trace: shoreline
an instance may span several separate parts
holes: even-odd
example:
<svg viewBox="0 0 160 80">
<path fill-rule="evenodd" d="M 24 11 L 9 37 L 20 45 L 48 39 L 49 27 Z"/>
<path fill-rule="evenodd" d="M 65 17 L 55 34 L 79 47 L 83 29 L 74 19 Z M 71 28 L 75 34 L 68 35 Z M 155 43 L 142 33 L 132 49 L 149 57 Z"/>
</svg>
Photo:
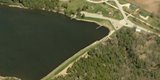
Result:
<svg viewBox="0 0 160 80">
<path fill-rule="evenodd" d="M 20 78 L 14 77 L 5 76 L 4 78 L 4 76 L 0 76 L 0 80 L 9 80 L 7 79 L 12 80 L 22 80 Z"/>
<path fill-rule="evenodd" d="M 68 68 L 71 68 L 74 64 L 76 62 L 80 59 L 83 58 L 88 58 L 89 54 L 88 56 L 88 52 L 86 52 L 77 59 L 73 62 L 72 62 L 66 67 L 56 75 L 55 74 L 55 78 L 59 76 L 64 76 L 68 74 L 67 72 Z"/>
<path fill-rule="evenodd" d="M 96 47 L 98 45 L 102 43 L 103 45 L 103 42 L 107 41 L 107 40 L 111 38 L 109 37 L 113 34 L 114 34 L 115 31 L 111 31 L 107 34 L 109 35 L 107 35 L 101 39 L 96 41 L 91 44 L 80 50 L 72 56 L 66 60 L 62 63 L 56 68 L 47 75 L 40 80 L 48 80 L 52 79 L 55 80 L 53 79 L 59 76 L 64 76 L 68 73 L 64 72 L 67 71 L 68 68 L 72 67 L 73 64 L 74 66 L 74 62 L 75 62 L 82 58 L 87 58 L 89 56 L 88 53 L 89 50 Z"/>
<path fill-rule="evenodd" d="M 28 9 L 30 8 L 26 7 L 20 5 L 10 4 L 0 3 L 0 6 L 5 6 L 13 8 L 20 8 L 24 9 Z"/>
<path fill-rule="evenodd" d="M 32 8 L 26 7 L 21 5 L 11 4 L 0 3 L 0 6 L 6 6 L 12 8 L 19 8 L 29 10 L 35 10 Z M 39 10 L 46 11 L 50 12 L 59 13 L 64 15 L 64 12 L 62 11 L 57 12 L 56 10 L 52 9 L 48 9 L 48 10 L 44 8 L 40 8 L 42 9 L 36 9 Z"/>
<path fill-rule="evenodd" d="M 103 27 L 109 30 L 109 32 L 113 31 L 114 30 L 110 27 L 100 23 L 93 20 L 89 20 L 85 19 L 74 18 L 75 20 L 87 22 L 95 23 L 96 24 L 100 26 L 96 28 Z"/>
<path fill-rule="evenodd" d="M 64 75 L 60 72 L 62 72 L 73 65 L 74 65 L 74 61 L 75 62 L 84 57 L 84 58 L 88 56 L 85 55 L 87 55 L 87 51 L 91 49 L 92 48 L 94 48 L 102 42 L 107 40 L 110 35 L 108 33 L 108 35 L 99 40 L 96 41 L 84 48 L 79 51 L 69 58 L 62 63 L 56 68 L 52 71 L 46 76 L 41 79 L 42 80 L 48 80 L 52 79 L 55 80 L 53 79 L 59 76 L 63 76 Z M 110 33 L 111 35 L 111 32 Z M 60 73 L 62 74 L 59 74 Z"/>
<path fill-rule="evenodd" d="M 93 20 L 82 19 L 78 18 L 75 17 L 75 18 L 71 16 L 67 16 L 68 17 L 71 19 L 74 19 L 78 21 L 81 21 L 94 23 L 98 25 L 108 29 L 109 31 L 109 32 L 113 30 L 112 28 L 102 24 Z M 35 9 L 31 8 L 19 5 L 14 5 L 10 4 L 8 5 L 4 3 L 0 3 L 0 6 L 6 6 L 12 8 L 19 8 L 29 10 L 33 10 Z M 58 13 L 64 16 L 66 16 L 65 14 L 63 11 L 61 11 L 57 12 L 57 11 L 52 9 L 48 9 L 48 10 L 44 8 L 40 8 L 42 9 L 37 9 L 39 10 L 51 12 L 56 13 Z"/>
</svg>

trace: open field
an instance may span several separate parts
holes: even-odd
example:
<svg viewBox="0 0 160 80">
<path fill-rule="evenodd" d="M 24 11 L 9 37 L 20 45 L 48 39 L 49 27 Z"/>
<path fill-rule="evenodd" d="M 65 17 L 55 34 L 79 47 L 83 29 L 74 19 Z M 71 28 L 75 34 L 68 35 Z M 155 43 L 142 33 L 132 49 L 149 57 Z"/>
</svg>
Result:
<svg viewBox="0 0 160 80">
<path fill-rule="evenodd" d="M 152 12 L 159 15 L 160 13 L 160 0 L 130 0 L 130 1 L 135 3 L 139 5 L 141 7 L 147 10 L 147 11 Z"/>
</svg>

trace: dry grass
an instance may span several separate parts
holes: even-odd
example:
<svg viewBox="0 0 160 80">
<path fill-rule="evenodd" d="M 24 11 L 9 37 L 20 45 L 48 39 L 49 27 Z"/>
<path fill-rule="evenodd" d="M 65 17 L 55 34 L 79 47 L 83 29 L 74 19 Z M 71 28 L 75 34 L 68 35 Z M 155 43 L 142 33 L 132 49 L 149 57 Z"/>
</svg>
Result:
<svg viewBox="0 0 160 80">
<path fill-rule="evenodd" d="M 128 0 L 135 3 L 136 3 L 136 4 L 150 12 L 154 13 L 158 15 L 160 15 L 160 0 Z"/>
</svg>

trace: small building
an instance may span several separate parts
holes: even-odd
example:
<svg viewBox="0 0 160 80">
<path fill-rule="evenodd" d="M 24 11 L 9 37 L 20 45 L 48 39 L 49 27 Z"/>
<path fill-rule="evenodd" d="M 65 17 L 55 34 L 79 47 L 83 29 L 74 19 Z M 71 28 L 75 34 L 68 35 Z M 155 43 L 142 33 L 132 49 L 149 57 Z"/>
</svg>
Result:
<svg viewBox="0 0 160 80">
<path fill-rule="evenodd" d="M 141 32 L 141 29 L 137 28 L 136 27 L 136 32 Z"/>
</svg>

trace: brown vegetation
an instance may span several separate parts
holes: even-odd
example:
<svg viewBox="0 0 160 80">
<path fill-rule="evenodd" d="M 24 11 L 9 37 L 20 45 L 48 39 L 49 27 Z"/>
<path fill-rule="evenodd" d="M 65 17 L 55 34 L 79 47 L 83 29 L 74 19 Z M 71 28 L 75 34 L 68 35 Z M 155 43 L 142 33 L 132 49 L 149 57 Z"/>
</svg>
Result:
<svg viewBox="0 0 160 80">
<path fill-rule="evenodd" d="M 150 12 L 154 13 L 158 15 L 160 14 L 160 0 L 128 0 L 130 1 L 145 9 Z"/>
</svg>

